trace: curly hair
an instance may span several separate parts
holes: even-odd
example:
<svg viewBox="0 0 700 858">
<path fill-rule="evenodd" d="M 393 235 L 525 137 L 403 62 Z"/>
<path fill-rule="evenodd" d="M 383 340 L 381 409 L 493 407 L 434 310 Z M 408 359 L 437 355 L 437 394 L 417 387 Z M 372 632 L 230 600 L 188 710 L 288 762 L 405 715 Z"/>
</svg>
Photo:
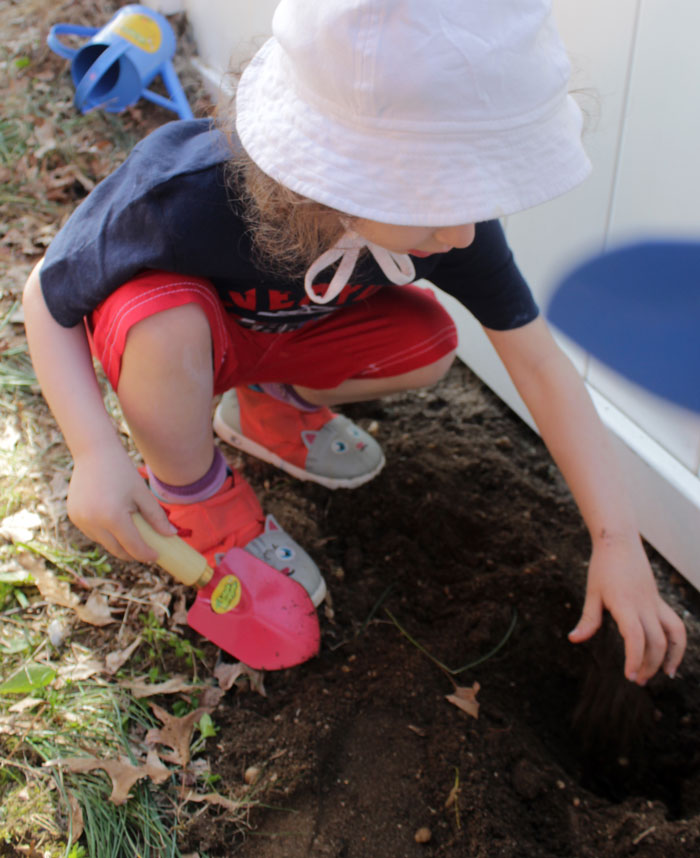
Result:
<svg viewBox="0 0 700 858">
<path fill-rule="evenodd" d="M 241 146 L 237 146 L 226 168 L 227 185 L 232 198 L 240 207 L 249 232 L 256 264 L 271 274 L 289 277 L 300 277 L 320 254 L 333 246 L 346 230 L 347 218 L 336 210 L 295 193 L 263 172 Z"/>
</svg>

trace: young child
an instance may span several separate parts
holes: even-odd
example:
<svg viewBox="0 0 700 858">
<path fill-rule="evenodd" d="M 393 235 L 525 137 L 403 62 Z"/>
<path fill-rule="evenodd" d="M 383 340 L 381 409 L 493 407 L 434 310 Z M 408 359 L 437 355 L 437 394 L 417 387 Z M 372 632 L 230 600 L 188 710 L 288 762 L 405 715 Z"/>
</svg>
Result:
<svg viewBox="0 0 700 858">
<path fill-rule="evenodd" d="M 244 72 L 237 93 L 235 126 L 226 135 L 205 120 L 169 123 L 138 144 L 125 163 L 90 194 L 57 236 L 25 287 L 26 326 L 35 370 L 75 460 L 67 508 L 74 524 L 117 556 L 151 562 L 155 555 L 141 540 L 130 517 L 137 510 L 162 534 L 177 526 L 210 558 L 233 545 L 244 546 L 280 569 L 290 566 L 318 605 L 326 589 L 314 562 L 262 511 L 251 489 L 214 445 L 210 419 L 212 395 L 224 393 L 213 428 L 223 440 L 294 474 L 332 488 L 358 486 L 378 474 L 385 460 L 375 440 L 330 407 L 435 383 L 449 369 L 456 347 L 455 324 L 430 294 L 411 284 L 424 276 L 462 302 L 484 326 L 570 486 L 591 534 L 593 547 L 582 619 L 569 638 L 576 643 L 592 637 L 606 608 L 614 617 L 626 643 L 625 676 L 643 685 L 661 666 L 672 677 L 683 656 L 686 635 L 680 619 L 659 596 L 609 442 L 580 378 L 555 344 L 512 258 L 497 219 L 562 194 L 586 178 L 590 166 L 580 144 L 580 113 L 567 93 L 569 65 L 552 20 L 548 0 L 488 4 L 450 0 L 282 0 L 274 17 L 273 34 Z M 146 467 L 143 480 L 127 456 L 104 409 L 91 363 L 91 346 L 114 387 Z"/>
</svg>

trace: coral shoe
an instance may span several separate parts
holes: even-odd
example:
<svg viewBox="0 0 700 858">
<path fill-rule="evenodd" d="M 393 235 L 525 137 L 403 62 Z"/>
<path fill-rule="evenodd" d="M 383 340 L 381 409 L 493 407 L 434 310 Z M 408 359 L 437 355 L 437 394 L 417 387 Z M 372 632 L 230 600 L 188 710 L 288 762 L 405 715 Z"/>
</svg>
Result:
<svg viewBox="0 0 700 858">
<path fill-rule="evenodd" d="M 203 555 L 212 567 L 231 547 L 241 547 L 278 571 L 284 572 L 304 587 L 316 607 L 322 602 L 326 594 L 326 584 L 317 566 L 307 553 L 284 531 L 272 515 L 265 516 L 252 488 L 240 474 L 234 472 L 227 478 L 219 492 L 206 500 L 191 504 L 174 504 L 158 499 L 172 524 L 176 526 L 184 540 Z"/>
<path fill-rule="evenodd" d="M 313 481 L 332 489 L 358 487 L 378 474 L 386 462 L 381 448 L 373 438 L 349 419 L 324 407 L 313 411 L 304 411 L 252 388 L 236 388 L 225 393 L 215 412 L 214 429 L 217 435 L 229 444 L 278 467 L 299 479 Z"/>
</svg>

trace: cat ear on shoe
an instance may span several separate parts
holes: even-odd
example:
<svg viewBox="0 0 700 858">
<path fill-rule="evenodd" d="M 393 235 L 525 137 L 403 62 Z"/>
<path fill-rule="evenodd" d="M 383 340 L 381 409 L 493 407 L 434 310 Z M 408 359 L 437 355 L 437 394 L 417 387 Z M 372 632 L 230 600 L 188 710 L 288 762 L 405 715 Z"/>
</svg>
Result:
<svg viewBox="0 0 700 858">
<path fill-rule="evenodd" d="M 304 549 L 285 532 L 274 517 L 268 514 L 265 519 L 263 532 L 245 546 L 245 550 L 278 571 L 286 574 L 304 587 L 316 608 L 324 599 L 327 591 L 325 582 L 318 567 Z"/>
</svg>

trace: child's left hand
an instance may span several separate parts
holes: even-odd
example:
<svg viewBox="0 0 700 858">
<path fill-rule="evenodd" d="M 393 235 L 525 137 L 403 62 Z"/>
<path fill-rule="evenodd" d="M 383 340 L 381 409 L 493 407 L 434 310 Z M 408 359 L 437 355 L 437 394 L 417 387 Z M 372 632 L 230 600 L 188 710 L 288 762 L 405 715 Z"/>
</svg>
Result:
<svg viewBox="0 0 700 858">
<path fill-rule="evenodd" d="M 625 677 L 642 686 L 662 667 L 669 677 L 673 677 L 683 657 L 686 645 L 686 634 L 683 622 L 658 593 L 654 577 L 640 539 L 626 536 L 605 536 L 595 541 L 589 568 L 586 596 L 581 618 L 568 638 L 574 643 L 580 643 L 592 637 L 601 625 L 603 610 L 607 609 L 616 622 L 625 644 Z"/>
</svg>

